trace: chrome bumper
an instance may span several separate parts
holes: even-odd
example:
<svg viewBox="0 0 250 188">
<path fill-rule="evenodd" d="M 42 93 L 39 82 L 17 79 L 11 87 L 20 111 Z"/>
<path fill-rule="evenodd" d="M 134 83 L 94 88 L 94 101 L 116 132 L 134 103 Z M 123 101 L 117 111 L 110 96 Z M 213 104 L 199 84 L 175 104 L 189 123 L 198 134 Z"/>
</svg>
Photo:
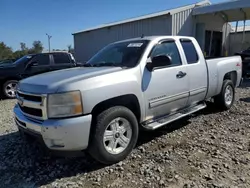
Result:
<svg viewBox="0 0 250 188">
<path fill-rule="evenodd" d="M 86 149 L 88 147 L 90 130 L 91 125 L 92 115 L 89 115 L 78 117 L 66 119 L 53 119 L 42 121 L 28 118 L 23 114 L 17 104 L 14 108 L 14 112 L 15 120 L 17 126 L 23 128 L 26 132 L 35 133 L 42 136 L 43 141 L 48 148 L 52 150 L 69 151 L 78 151 Z"/>
</svg>

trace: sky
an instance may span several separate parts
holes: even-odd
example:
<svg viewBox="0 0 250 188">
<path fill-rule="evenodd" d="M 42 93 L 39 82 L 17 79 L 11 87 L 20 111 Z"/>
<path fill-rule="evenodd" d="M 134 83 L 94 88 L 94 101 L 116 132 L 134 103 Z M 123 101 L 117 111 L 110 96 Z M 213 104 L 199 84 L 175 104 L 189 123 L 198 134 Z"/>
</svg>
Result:
<svg viewBox="0 0 250 188">
<path fill-rule="evenodd" d="M 52 36 L 51 41 L 51 49 L 67 49 L 67 45 L 73 45 L 73 38 L 72 33 L 85 29 L 103 24 L 126 19 L 156 12 L 196 3 L 201 0 L 124 0 L 126 1 L 118 0 L 41 0 L 0 0 L 0 10 L 1 14 L 0 19 L 0 41 L 2 41 L 15 50 L 20 49 L 20 42 L 24 42 L 29 47 L 31 47 L 34 40 L 40 40 L 43 44 L 44 48 L 48 50 L 48 40 L 46 33 Z M 224 0 L 211 0 L 212 3 L 216 3 L 226 1 Z"/>
</svg>

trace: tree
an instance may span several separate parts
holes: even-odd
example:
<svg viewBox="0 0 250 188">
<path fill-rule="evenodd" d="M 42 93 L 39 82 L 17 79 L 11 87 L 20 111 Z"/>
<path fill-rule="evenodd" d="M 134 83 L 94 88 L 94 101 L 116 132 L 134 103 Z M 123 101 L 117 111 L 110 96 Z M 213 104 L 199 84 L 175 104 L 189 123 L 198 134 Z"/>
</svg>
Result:
<svg viewBox="0 0 250 188">
<path fill-rule="evenodd" d="M 16 51 L 13 53 L 13 57 L 16 59 L 18 59 L 24 56 L 25 54 L 26 56 L 28 51 L 17 50 L 18 51 Z"/>
<path fill-rule="evenodd" d="M 4 42 L 0 42 L 0 60 L 12 58 L 13 56 L 13 52 L 11 48 L 7 46 Z"/>
<path fill-rule="evenodd" d="M 72 46 L 71 45 L 67 45 L 68 51 L 70 52 L 72 48 Z"/>
<path fill-rule="evenodd" d="M 27 46 L 26 48 L 26 44 L 22 42 L 20 44 L 20 49 L 22 50 L 18 50 L 13 53 L 13 57 L 16 59 L 23 57 L 25 55 L 27 55 L 29 50 Z"/>
<path fill-rule="evenodd" d="M 30 50 L 29 48 L 29 53 L 41 53 L 43 50 L 43 46 L 41 42 L 42 41 L 35 41 L 33 42 L 33 46 Z"/>
<path fill-rule="evenodd" d="M 27 48 L 25 43 L 22 42 L 20 43 L 21 51 L 28 51 L 28 48 Z"/>
<path fill-rule="evenodd" d="M 43 51 L 43 46 L 41 42 L 41 41 L 38 40 L 33 42 L 33 46 L 32 48 L 28 48 L 25 43 L 21 42 L 20 45 L 20 50 L 15 50 L 17 51 L 13 52 L 11 47 L 7 46 L 4 42 L 0 42 L 0 60 L 9 59 L 13 58 L 16 59 L 20 58 L 25 55 L 29 54 L 40 53 Z"/>
<path fill-rule="evenodd" d="M 68 48 L 68 52 L 73 53 L 74 51 L 74 50 L 71 45 L 68 45 L 67 48 Z"/>
</svg>

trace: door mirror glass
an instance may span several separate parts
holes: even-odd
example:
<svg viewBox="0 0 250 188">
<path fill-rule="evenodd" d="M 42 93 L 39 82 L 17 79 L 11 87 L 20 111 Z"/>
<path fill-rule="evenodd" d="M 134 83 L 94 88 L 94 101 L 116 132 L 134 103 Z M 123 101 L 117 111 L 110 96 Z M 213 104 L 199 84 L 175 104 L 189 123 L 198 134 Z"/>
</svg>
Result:
<svg viewBox="0 0 250 188">
<path fill-rule="evenodd" d="M 30 63 L 30 66 L 33 67 L 38 66 L 38 62 L 34 61 Z"/>
<path fill-rule="evenodd" d="M 29 68 L 38 66 L 38 62 L 34 61 L 29 63 L 28 63 L 26 67 Z"/>
<path fill-rule="evenodd" d="M 150 72 L 151 71 L 152 71 L 157 68 L 161 68 L 171 65 L 171 63 L 172 61 L 170 56 L 164 55 L 158 55 L 154 57 L 153 57 L 151 62 L 148 62 L 146 66 Z"/>
</svg>

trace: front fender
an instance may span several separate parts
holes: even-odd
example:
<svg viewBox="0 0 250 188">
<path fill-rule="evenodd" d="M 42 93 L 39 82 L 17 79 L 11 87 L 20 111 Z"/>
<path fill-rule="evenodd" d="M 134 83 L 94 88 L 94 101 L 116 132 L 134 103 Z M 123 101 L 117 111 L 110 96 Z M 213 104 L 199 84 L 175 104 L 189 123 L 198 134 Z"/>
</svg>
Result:
<svg viewBox="0 0 250 188">
<path fill-rule="evenodd" d="M 144 107 L 142 95 L 140 89 L 140 85 L 135 81 L 130 80 L 125 82 L 108 85 L 107 85 L 103 87 L 96 87 L 95 89 L 84 91 L 82 92 L 82 96 L 84 112 L 85 114 L 91 113 L 94 107 L 101 102 L 117 97 L 129 94 L 132 94 L 136 96 L 138 100 L 142 117 L 144 117 L 144 112 L 143 105 Z"/>
<path fill-rule="evenodd" d="M 75 90 L 80 90 L 82 98 L 83 104 L 84 114 L 90 114 L 96 105 L 100 103 L 116 97 L 127 95 L 134 95 L 137 99 L 139 103 L 140 107 L 141 114 L 141 118 L 145 117 L 145 112 L 143 100 L 143 93 L 141 90 L 142 81 L 141 74 L 139 67 L 137 67 L 130 69 L 121 69 L 118 71 L 102 75 L 90 77 L 69 83 L 63 87 L 58 88 L 58 92 L 68 91 Z"/>
<path fill-rule="evenodd" d="M 82 97 L 84 112 L 86 114 L 91 113 L 94 107 L 101 102 L 117 97 L 125 95 L 132 94 L 136 96 L 138 100 L 140 106 L 141 116 L 142 119 L 145 115 L 144 102 L 143 98 L 143 94 L 141 90 L 141 77 L 140 72 L 136 69 L 130 69 L 106 75 L 92 78 L 85 80 L 82 84 Z"/>
</svg>

